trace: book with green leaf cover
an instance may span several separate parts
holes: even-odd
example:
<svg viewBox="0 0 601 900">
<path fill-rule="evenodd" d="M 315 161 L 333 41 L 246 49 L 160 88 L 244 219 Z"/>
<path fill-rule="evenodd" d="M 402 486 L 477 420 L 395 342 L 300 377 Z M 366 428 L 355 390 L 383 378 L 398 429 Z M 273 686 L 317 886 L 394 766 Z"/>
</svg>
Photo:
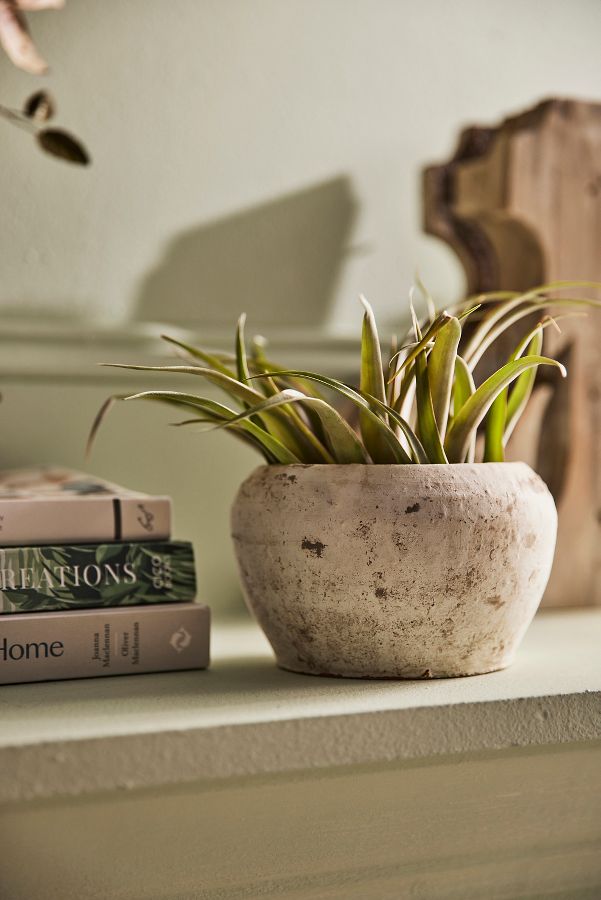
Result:
<svg viewBox="0 0 601 900">
<path fill-rule="evenodd" d="M 189 542 L 153 542 L 139 542 L 26 547 L 5 547 L 0 549 L 0 613 L 21 613 L 159 603 L 170 601 L 189 601 L 195 598 L 196 583 L 193 547 Z"/>
</svg>

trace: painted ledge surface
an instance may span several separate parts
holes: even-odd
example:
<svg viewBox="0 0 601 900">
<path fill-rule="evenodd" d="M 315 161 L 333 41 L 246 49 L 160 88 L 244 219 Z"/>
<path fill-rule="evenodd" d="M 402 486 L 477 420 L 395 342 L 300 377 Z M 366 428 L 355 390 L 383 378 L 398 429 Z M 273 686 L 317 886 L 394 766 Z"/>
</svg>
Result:
<svg viewBox="0 0 601 900">
<path fill-rule="evenodd" d="M 513 667 L 503 672 L 469 678 L 423 682 L 372 682 L 314 678 L 276 670 L 264 638 L 254 624 L 223 625 L 214 629 L 212 669 L 206 671 L 13 686 L 0 688 L 0 802 L 19 802 L 32 799 L 211 780 L 358 765 L 377 765 L 433 756 L 587 741 L 601 739 L 601 610 L 541 613 L 535 620 Z"/>
</svg>

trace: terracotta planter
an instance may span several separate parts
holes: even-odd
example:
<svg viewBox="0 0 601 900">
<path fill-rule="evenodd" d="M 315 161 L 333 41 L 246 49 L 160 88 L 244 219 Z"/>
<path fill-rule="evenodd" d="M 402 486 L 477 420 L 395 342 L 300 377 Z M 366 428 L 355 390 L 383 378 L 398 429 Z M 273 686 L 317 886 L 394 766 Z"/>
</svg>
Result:
<svg viewBox="0 0 601 900">
<path fill-rule="evenodd" d="M 550 573 L 558 521 L 553 500 L 543 481 L 523 462 L 468 465 L 361 465 L 261 466 L 241 486 L 232 511 L 232 529 L 246 600 L 274 649 L 279 667 L 301 673 L 356 677 L 423 678 L 469 675 L 499 670 L 511 664 L 517 648 L 539 604 Z"/>
</svg>

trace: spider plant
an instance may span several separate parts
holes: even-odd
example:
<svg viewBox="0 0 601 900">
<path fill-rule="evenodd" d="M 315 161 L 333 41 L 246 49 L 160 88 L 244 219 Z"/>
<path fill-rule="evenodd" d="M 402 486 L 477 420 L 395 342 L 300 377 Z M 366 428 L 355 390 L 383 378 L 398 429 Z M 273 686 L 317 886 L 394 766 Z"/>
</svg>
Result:
<svg viewBox="0 0 601 900">
<path fill-rule="evenodd" d="M 180 409 L 187 417 L 176 424 L 182 427 L 224 428 L 260 453 L 268 464 L 439 464 L 471 462 L 476 460 L 476 435 L 482 424 L 485 432 L 481 461 L 503 461 L 507 441 L 529 399 L 539 365 L 555 367 L 564 378 L 567 373 L 561 363 L 542 354 L 545 330 L 567 315 L 579 315 L 578 308 L 599 304 L 590 298 L 564 297 L 565 290 L 600 287 L 594 282 L 549 283 L 524 292 L 501 291 L 483 294 L 441 312 L 426 293 L 428 315 L 419 321 L 410 299 L 412 326 L 398 348 L 395 340 L 385 363 L 373 311 L 364 297 L 359 384 L 355 387 L 323 374 L 279 366 L 267 359 L 262 339 L 245 340 L 245 315 L 238 320 L 233 354 L 212 353 L 171 337 L 163 336 L 184 358 L 182 364 L 161 366 L 110 364 L 119 368 L 161 372 L 210 383 L 228 396 L 227 404 L 191 391 L 151 390 L 110 397 L 100 410 L 91 429 L 89 447 L 113 401 L 149 400 Z M 508 329 L 533 318 L 505 363 L 477 385 L 475 367 Z M 358 412 L 358 427 L 354 427 L 354 416 L 344 416 L 337 407 L 337 398 Z"/>
</svg>

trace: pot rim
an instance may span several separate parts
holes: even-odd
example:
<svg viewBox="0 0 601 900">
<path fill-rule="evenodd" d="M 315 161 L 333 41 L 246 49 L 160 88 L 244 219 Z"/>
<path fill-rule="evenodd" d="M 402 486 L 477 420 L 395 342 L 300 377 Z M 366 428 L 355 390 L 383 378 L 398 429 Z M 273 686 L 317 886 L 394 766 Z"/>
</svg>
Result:
<svg viewBox="0 0 601 900">
<path fill-rule="evenodd" d="M 439 471 L 450 470 L 458 470 L 481 469 L 495 467 L 511 468 L 516 467 L 525 467 L 534 472 L 531 466 L 523 461 L 517 460 L 515 461 L 460 463 L 448 463 L 440 464 L 434 463 L 420 464 L 414 463 L 406 464 L 402 463 L 386 464 L 360 463 L 346 463 L 342 464 L 332 463 L 302 463 L 280 464 L 263 463 L 255 467 L 255 471 L 260 470 L 270 470 L 279 471 L 291 469 L 321 469 L 326 470 L 343 469 L 355 470 L 359 469 L 372 470 L 385 470 L 389 469 L 407 471 L 416 471 L 435 470 Z"/>
</svg>

